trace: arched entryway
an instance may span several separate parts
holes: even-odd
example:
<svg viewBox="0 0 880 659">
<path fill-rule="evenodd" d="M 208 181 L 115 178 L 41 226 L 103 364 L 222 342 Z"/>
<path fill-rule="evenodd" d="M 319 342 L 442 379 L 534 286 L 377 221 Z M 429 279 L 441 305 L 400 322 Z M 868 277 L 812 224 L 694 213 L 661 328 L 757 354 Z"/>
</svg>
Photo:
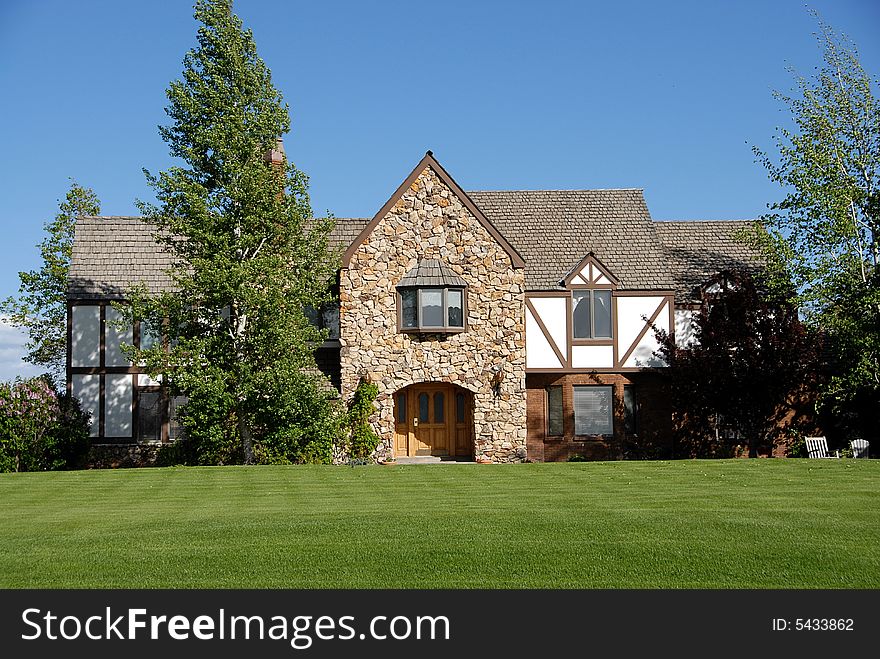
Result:
<svg viewBox="0 0 880 659">
<path fill-rule="evenodd" d="M 473 393 L 450 383 L 426 382 L 411 385 L 399 390 L 394 394 L 395 436 L 394 456 L 398 457 L 409 456 L 431 456 L 472 457 L 474 443 L 473 420 Z"/>
</svg>

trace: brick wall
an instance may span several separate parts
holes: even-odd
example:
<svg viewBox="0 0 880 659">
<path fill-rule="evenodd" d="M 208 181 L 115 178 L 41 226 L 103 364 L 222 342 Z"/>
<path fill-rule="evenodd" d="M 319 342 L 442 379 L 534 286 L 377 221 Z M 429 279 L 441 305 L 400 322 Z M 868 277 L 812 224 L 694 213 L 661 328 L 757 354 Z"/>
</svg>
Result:
<svg viewBox="0 0 880 659">
<path fill-rule="evenodd" d="M 656 374 L 648 372 L 634 372 L 625 374 L 587 373 L 569 374 L 528 374 L 526 378 L 528 415 L 527 434 L 528 458 L 534 461 L 566 461 L 575 455 L 590 460 L 603 460 L 653 458 L 668 458 L 673 456 L 673 437 L 669 399 Z M 577 437 L 574 433 L 573 389 L 574 385 L 604 385 L 613 387 L 613 435 L 605 437 Z M 546 389 L 550 386 L 562 386 L 563 399 L 564 433 L 561 438 L 547 436 Z M 636 434 L 628 435 L 625 430 L 623 395 L 625 385 L 633 385 L 636 397 Z"/>
</svg>

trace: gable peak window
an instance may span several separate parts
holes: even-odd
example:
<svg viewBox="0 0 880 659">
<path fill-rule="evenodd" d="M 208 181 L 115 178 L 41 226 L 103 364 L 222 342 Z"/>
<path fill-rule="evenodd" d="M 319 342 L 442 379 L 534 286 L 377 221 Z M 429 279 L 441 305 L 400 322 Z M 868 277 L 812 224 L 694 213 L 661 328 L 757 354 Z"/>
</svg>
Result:
<svg viewBox="0 0 880 659">
<path fill-rule="evenodd" d="M 399 325 L 402 332 L 427 332 L 450 333 L 463 331 L 465 325 L 466 303 L 466 282 L 442 262 L 435 260 L 422 260 L 403 277 L 397 285 Z"/>
<path fill-rule="evenodd" d="M 591 339 L 612 338 L 611 307 L 611 290 L 605 289 L 589 289 L 572 291 L 572 319 L 573 339 Z"/>
</svg>

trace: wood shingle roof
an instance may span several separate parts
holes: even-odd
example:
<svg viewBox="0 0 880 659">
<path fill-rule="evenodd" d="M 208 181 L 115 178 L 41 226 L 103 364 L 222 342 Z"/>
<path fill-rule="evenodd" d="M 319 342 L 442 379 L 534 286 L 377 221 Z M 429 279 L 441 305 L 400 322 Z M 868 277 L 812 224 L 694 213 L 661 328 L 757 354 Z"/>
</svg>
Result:
<svg viewBox="0 0 880 659">
<path fill-rule="evenodd" d="M 763 262 L 758 252 L 738 237 L 739 232 L 755 225 L 753 220 L 691 220 L 687 221 L 655 221 L 656 234 L 663 244 L 674 278 L 676 303 L 698 302 L 700 298 L 700 289 L 711 276 L 721 270 L 736 269 L 757 270 Z"/>
<path fill-rule="evenodd" d="M 526 263 L 525 276 L 527 290 L 551 290 L 561 288 L 560 284 L 570 269 L 592 251 L 620 282 L 620 288 L 640 290 L 672 290 L 673 280 L 662 246 L 657 237 L 641 189 L 614 189 L 604 190 L 473 191 L 467 193 L 490 220 L 523 257 Z"/>
<path fill-rule="evenodd" d="M 715 271 L 737 267 L 757 267 L 760 262 L 756 252 L 735 237 L 750 221 L 651 221 L 641 189 L 613 190 L 529 191 L 474 191 L 467 194 L 525 261 L 526 290 L 556 290 L 570 269 L 592 251 L 618 280 L 620 289 L 641 290 L 674 290 L 677 303 L 699 300 L 698 289 Z M 136 217 L 78 217 L 75 233 L 68 286 L 68 297 L 73 300 L 124 298 L 131 286 L 143 284 L 152 294 L 172 289 L 172 280 L 168 273 L 174 265 L 172 256 L 153 239 L 153 228 Z M 345 251 L 369 223 L 371 218 L 338 218 L 330 238 L 330 245 Z"/>
</svg>

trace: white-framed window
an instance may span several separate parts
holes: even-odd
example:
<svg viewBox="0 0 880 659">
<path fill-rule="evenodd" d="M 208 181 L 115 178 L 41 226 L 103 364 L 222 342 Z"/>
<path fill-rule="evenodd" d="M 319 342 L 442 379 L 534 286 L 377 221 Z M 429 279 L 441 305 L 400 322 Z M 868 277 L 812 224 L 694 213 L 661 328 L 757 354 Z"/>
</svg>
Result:
<svg viewBox="0 0 880 659">
<path fill-rule="evenodd" d="M 607 339 L 612 338 L 612 314 L 611 309 L 612 291 L 608 289 L 585 289 L 572 291 L 572 339 Z"/>
<path fill-rule="evenodd" d="M 608 435 L 613 435 L 613 391 L 611 386 L 597 385 L 574 385 L 573 390 L 573 400 L 575 423 L 575 435 L 581 436 Z"/>
</svg>

